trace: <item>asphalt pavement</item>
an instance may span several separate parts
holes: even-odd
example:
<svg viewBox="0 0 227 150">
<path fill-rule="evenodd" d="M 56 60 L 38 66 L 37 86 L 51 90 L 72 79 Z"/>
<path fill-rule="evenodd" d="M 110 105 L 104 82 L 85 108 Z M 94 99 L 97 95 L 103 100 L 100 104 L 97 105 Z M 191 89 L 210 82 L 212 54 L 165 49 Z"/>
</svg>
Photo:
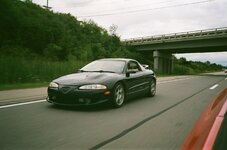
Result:
<svg viewBox="0 0 227 150">
<path fill-rule="evenodd" d="M 36 103 L 25 103 L 22 105 L 13 105 L 6 107 L 0 106 L 0 145 L 1 149 L 87 149 L 179 149 L 185 138 L 190 131 L 200 114 L 218 93 L 227 88 L 227 76 L 223 74 L 216 75 L 194 76 L 186 76 L 181 78 L 163 79 L 158 79 L 157 90 L 157 94 L 154 98 L 146 97 L 139 97 L 125 103 L 124 106 L 118 109 L 113 109 L 105 105 L 89 107 L 57 107 L 42 100 L 36 100 Z"/>
<path fill-rule="evenodd" d="M 44 99 L 47 97 L 47 87 L 42 87 L 38 88 L 24 89 L 8 90 L 0 91 L 0 106 L 11 104 L 13 104 L 23 102 L 34 101 Z"/>
</svg>

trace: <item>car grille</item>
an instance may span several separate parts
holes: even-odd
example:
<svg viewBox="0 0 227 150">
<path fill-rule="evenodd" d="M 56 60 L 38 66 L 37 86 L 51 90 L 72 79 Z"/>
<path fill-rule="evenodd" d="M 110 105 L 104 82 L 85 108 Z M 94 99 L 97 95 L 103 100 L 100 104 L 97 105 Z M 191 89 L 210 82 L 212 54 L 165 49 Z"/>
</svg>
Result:
<svg viewBox="0 0 227 150">
<path fill-rule="evenodd" d="M 68 94 L 72 92 L 76 89 L 77 89 L 78 86 L 74 85 L 60 85 L 59 90 L 60 92 L 64 94 Z"/>
<path fill-rule="evenodd" d="M 65 104 L 79 104 L 78 98 L 77 97 L 69 96 L 58 96 L 56 100 L 54 100 L 55 102 Z"/>
</svg>

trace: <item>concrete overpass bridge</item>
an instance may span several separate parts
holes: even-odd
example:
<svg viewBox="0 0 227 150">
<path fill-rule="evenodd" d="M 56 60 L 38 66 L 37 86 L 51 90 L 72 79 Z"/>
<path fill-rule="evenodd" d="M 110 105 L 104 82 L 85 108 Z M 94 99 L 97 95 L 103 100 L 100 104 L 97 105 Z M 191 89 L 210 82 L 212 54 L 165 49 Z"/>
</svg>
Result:
<svg viewBox="0 0 227 150">
<path fill-rule="evenodd" d="M 173 59 L 172 54 L 177 53 L 191 53 L 214 52 L 220 52 L 227 51 L 227 27 L 223 28 L 220 28 L 201 30 L 192 31 L 188 32 L 184 32 L 169 34 L 152 36 L 135 38 L 127 39 L 123 41 L 126 45 L 129 45 L 134 47 L 137 51 L 141 52 L 148 51 L 153 52 L 154 64 L 154 69 L 156 72 L 163 73 L 170 73 L 172 72 L 173 64 Z"/>
</svg>

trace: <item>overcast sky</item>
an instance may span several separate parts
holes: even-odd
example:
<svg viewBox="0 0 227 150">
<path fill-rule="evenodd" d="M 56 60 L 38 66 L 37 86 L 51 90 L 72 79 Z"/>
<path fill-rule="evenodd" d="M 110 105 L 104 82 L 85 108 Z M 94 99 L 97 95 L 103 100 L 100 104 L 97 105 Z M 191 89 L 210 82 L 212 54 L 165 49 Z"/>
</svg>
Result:
<svg viewBox="0 0 227 150">
<path fill-rule="evenodd" d="M 79 20 L 87 20 L 91 19 L 101 26 L 109 30 L 110 25 L 117 25 L 117 34 L 123 39 L 156 35 L 189 31 L 216 28 L 227 27 L 227 0 L 49 0 L 49 6 L 56 12 L 70 13 Z M 176 55 L 178 57 L 186 57 L 188 60 L 205 61 L 222 64 L 227 66 L 227 52 L 220 53 L 216 53 Z M 47 0 L 33 0 L 33 2 L 42 5 L 46 5 Z"/>
</svg>

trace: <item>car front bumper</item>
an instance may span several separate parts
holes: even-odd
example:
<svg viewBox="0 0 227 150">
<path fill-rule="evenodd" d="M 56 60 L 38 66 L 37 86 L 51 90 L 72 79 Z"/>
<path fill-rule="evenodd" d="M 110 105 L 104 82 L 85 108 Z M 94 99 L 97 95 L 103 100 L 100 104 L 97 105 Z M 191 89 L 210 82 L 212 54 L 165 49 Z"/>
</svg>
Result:
<svg viewBox="0 0 227 150">
<path fill-rule="evenodd" d="M 110 100 L 111 98 L 111 94 L 103 94 L 107 91 L 105 90 L 73 90 L 69 92 L 63 92 L 57 88 L 48 88 L 48 96 L 46 100 L 51 103 L 59 105 L 72 106 L 89 105 L 93 105 L 106 102 Z"/>
</svg>

